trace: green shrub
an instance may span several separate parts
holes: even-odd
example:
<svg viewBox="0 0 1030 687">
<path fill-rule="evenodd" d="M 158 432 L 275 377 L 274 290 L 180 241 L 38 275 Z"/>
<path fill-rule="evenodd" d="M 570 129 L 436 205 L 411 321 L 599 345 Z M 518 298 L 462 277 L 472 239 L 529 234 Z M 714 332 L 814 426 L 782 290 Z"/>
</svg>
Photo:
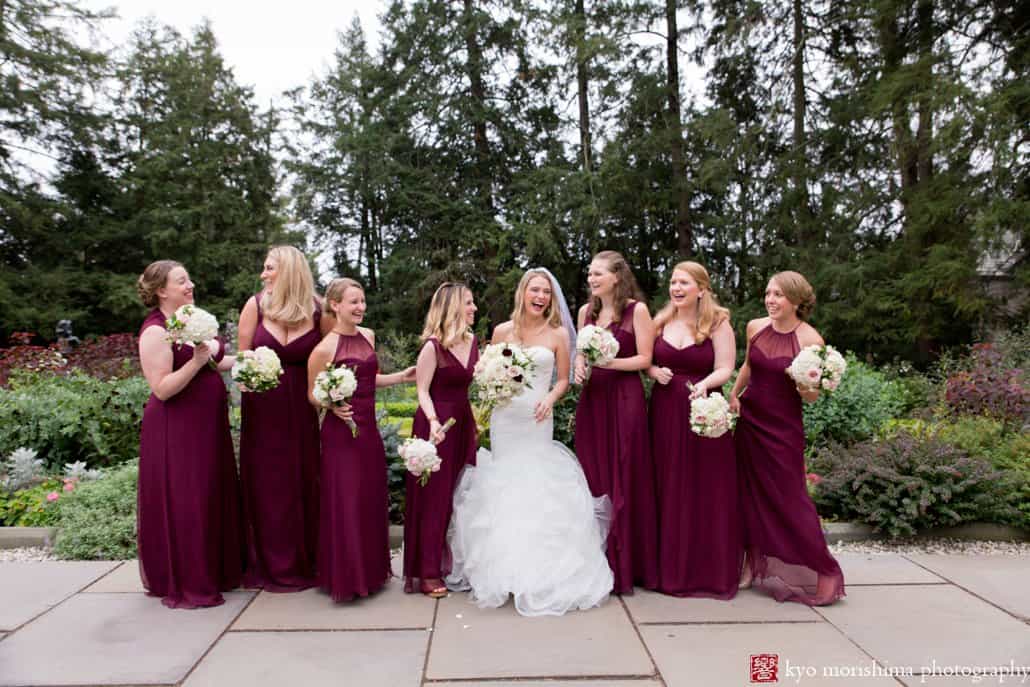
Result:
<svg viewBox="0 0 1030 687">
<path fill-rule="evenodd" d="M 935 526 L 950 526 L 972 521 L 1011 523 L 1020 517 L 1013 503 L 1016 498 L 1005 474 L 995 469 L 987 459 L 969 456 L 965 451 L 932 435 L 924 436 L 899 431 L 886 440 L 863 442 L 849 447 L 834 445 L 817 449 L 808 466 L 822 477 L 815 489 L 815 500 L 821 514 L 841 519 L 863 522 L 892 537 L 910 535 Z"/>
<path fill-rule="evenodd" d="M 873 437 L 878 429 L 887 421 L 898 416 L 905 405 L 905 393 L 899 382 L 890 380 L 882 373 L 848 354 L 848 368 L 838 389 L 832 394 L 823 393 L 816 402 L 804 405 L 804 424 L 807 443 L 812 447 L 834 443 L 849 445 Z"/>
<path fill-rule="evenodd" d="M 574 442 L 575 430 L 575 414 L 582 388 L 581 386 L 573 384 L 562 398 L 555 406 L 553 410 L 554 418 L 554 440 L 565 445 L 575 452 Z"/>
<path fill-rule="evenodd" d="M 64 500 L 63 484 L 60 479 L 48 478 L 37 484 L 5 494 L 0 499 L 0 525 L 8 526 L 41 527 L 53 526 L 57 520 L 59 507 L 58 502 Z M 58 497 L 54 502 L 47 499 L 50 493 L 57 493 Z"/>
<path fill-rule="evenodd" d="M 406 417 L 411 418 L 416 414 L 418 407 L 417 401 L 388 401 L 380 405 L 390 417 Z"/>
<path fill-rule="evenodd" d="M 60 501 L 57 538 L 54 551 L 60 559 L 81 560 L 120 560 L 136 558 L 136 509 L 138 472 L 138 461 L 134 460 L 110 470 L 99 480 L 82 483 L 69 495 Z"/>
<path fill-rule="evenodd" d="M 150 392 L 143 377 L 102 380 L 77 372 L 64 376 L 19 373 L 12 377 L 9 388 L 0 389 L 0 454 L 6 455 L 18 447 L 29 447 L 37 450 L 51 470 L 58 470 L 65 464 L 84 461 L 91 467 L 123 462 L 138 455 L 139 427 L 144 405 Z"/>
<path fill-rule="evenodd" d="M 891 436 L 902 430 L 924 437 L 932 436 L 958 447 L 973 457 L 983 458 L 1003 473 L 1002 480 L 1013 495 L 1020 514 L 1012 523 L 1030 530 L 1030 434 L 1020 431 L 1010 431 L 1003 422 L 992 418 L 967 416 L 932 423 L 923 421 L 905 420 L 888 422 L 883 429 L 883 436 Z"/>
</svg>

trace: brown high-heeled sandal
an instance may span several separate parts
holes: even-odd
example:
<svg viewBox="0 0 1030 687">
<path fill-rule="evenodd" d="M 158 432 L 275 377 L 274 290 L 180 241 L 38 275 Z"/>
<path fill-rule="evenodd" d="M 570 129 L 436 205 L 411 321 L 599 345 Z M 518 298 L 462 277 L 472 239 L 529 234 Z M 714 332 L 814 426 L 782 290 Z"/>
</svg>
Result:
<svg viewBox="0 0 1030 687">
<path fill-rule="evenodd" d="M 421 583 L 421 592 L 425 595 L 431 598 L 442 598 L 447 596 L 448 590 L 441 579 L 424 579 Z"/>
</svg>

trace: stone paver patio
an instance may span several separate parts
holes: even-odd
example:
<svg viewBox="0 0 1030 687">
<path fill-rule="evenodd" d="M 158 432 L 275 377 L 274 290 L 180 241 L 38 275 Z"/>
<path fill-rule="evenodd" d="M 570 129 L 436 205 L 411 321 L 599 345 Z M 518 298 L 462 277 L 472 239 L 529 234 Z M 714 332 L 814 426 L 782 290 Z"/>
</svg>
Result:
<svg viewBox="0 0 1030 687">
<path fill-rule="evenodd" d="M 172 611 L 142 593 L 136 563 L 0 563 L 0 685 L 153 685 L 277 687 L 667 687 L 777 684 L 758 668 L 775 662 L 777 683 L 811 685 L 1030 685 L 1030 557 L 915 554 L 895 555 L 840 554 L 849 596 L 835 606 L 813 609 L 795 604 L 780 604 L 753 591 L 743 591 L 733 602 L 673 598 L 649 592 L 609 600 L 604 607 L 557 618 L 522 618 L 510 606 L 485 612 L 459 593 L 438 601 L 402 593 L 399 579 L 371 599 L 337 606 L 316 590 L 290 595 L 241 590 L 226 595 L 227 604 L 210 610 Z M 978 680 L 972 672 L 1000 668 L 1018 673 Z"/>
</svg>

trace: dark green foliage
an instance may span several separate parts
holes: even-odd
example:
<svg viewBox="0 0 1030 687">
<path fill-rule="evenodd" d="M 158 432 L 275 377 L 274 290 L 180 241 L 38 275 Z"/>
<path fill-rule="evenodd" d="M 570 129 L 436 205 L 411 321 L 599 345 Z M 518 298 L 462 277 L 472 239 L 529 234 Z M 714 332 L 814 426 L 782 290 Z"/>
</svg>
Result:
<svg viewBox="0 0 1030 687">
<path fill-rule="evenodd" d="M 847 445 L 872 437 L 882 424 L 899 415 L 906 402 L 905 390 L 899 382 L 887 379 L 883 373 L 859 361 L 852 355 L 847 355 L 848 368 L 838 389 L 832 393 L 823 393 L 816 402 L 804 405 L 804 424 L 808 446 L 824 445 L 834 442 Z"/>
<path fill-rule="evenodd" d="M 90 467 L 110 465 L 126 461 L 138 455 L 139 429 L 143 408 L 150 392 L 143 377 L 131 377 L 126 379 L 102 380 L 76 372 L 65 376 L 55 376 L 43 373 L 15 375 L 6 389 L 0 389 L 0 454 L 6 455 L 18 447 L 34 448 L 52 470 L 59 471 L 63 465 L 85 460 Z"/>
<path fill-rule="evenodd" d="M 403 524 L 405 501 L 405 479 L 407 471 L 399 455 L 398 450 L 404 438 L 400 434 L 400 424 L 390 421 L 385 412 L 379 411 L 376 416 L 380 434 L 383 440 L 386 456 L 389 499 L 389 515 L 391 523 L 398 524 Z"/>
<path fill-rule="evenodd" d="M 809 469 L 823 477 L 815 489 L 815 502 L 824 516 L 865 523 L 892 537 L 910 536 L 928 528 L 977 521 L 1010 523 L 1020 518 L 1014 502 L 1017 497 L 1012 491 L 1006 475 L 995 469 L 987 459 L 971 456 L 960 448 L 934 437 L 900 432 L 884 440 L 865 442 L 849 447 L 833 445 L 819 449 L 809 463 Z"/>
<path fill-rule="evenodd" d="M 137 555 L 136 544 L 138 461 L 134 460 L 105 472 L 104 478 L 83 483 L 60 501 L 59 517 L 55 525 L 58 529 L 54 552 L 60 559 L 81 560 L 118 560 L 135 559 Z"/>
<path fill-rule="evenodd" d="M 581 386 L 573 384 L 562 398 L 555 406 L 553 410 L 554 418 L 554 440 L 563 444 L 575 451 L 574 443 L 575 429 L 575 414 L 582 388 Z"/>
</svg>

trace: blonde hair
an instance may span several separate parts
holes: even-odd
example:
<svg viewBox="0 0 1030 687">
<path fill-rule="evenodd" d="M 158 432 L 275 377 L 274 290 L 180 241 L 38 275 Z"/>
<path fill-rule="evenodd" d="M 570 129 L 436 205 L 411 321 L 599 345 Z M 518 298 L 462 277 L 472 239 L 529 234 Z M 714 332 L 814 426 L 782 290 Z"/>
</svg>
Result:
<svg viewBox="0 0 1030 687">
<path fill-rule="evenodd" d="M 261 305 L 266 318 L 288 325 L 299 324 L 311 316 L 314 300 L 314 283 L 310 268 L 304 254 L 293 246 L 281 245 L 270 247 L 267 256 L 277 262 L 277 277 L 270 293 L 262 294 Z"/>
<path fill-rule="evenodd" d="M 542 270 L 536 269 L 529 269 L 521 278 L 515 293 L 514 302 L 514 308 L 510 316 L 513 324 L 515 341 L 520 341 L 522 323 L 525 316 L 525 293 L 532 279 L 538 277 L 546 279 L 551 289 L 551 300 L 543 314 L 544 319 L 551 328 L 558 328 L 562 326 L 560 312 L 554 301 L 557 288 L 548 274 Z"/>
<path fill-rule="evenodd" d="M 795 271 L 784 271 L 775 274 L 771 279 L 777 283 L 789 301 L 797 306 L 797 317 L 803 321 L 808 319 L 815 307 L 816 299 L 814 289 L 804 276 Z"/>
<path fill-rule="evenodd" d="M 598 253 L 593 257 L 592 261 L 603 260 L 608 263 L 609 270 L 617 276 L 617 281 L 614 287 L 613 312 L 613 322 L 619 322 L 630 299 L 644 302 L 643 295 L 628 264 L 623 256 L 615 251 L 606 250 Z M 590 307 L 591 319 L 596 320 L 602 308 L 602 303 L 600 297 L 590 296 Z"/>
<path fill-rule="evenodd" d="M 729 318 L 731 311 L 719 305 L 717 299 L 711 289 L 711 282 L 707 270 L 699 263 L 692 261 L 685 261 L 677 264 L 673 267 L 673 272 L 678 271 L 686 272 L 695 282 L 702 292 L 698 300 L 697 309 L 697 318 L 694 337 L 696 344 L 701 344 L 711 336 L 711 332 Z M 671 301 L 655 316 L 654 323 L 657 331 L 661 331 L 667 323 L 675 317 L 676 307 Z"/>
<path fill-rule="evenodd" d="M 335 278 L 330 282 L 326 291 L 323 307 L 323 312 L 328 315 L 334 315 L 331 306 L 332 303 L 340 303 L 347 289 L 352 287 L 357 288 L 364 292 L 363 287 L 360 282 L 348 277 Z"/>
<path fill-rule="evenodd" d="M 470 336 L 465 318 L 463 304 L 463 296 L 465 292 L 472 292 L 465 284 L 458 282 L 445 282 L 438 287 L 432 298 L 421 337 L 423 343 L 431 338 L 436 338 L 444 348 L 449 348 L 456 344 L 467 340 Z"/>
<path fill-rule="evenodd" d="M 156 307 L 159 303 L 157 291 L 166 285 L 168 276 L 173 269 L 184 266 L 176 260 L 160 260 L 150 263 L 138 278 L 136 286 L 138 294 L 144 306 L 151 308 Z"/>
</svg>

